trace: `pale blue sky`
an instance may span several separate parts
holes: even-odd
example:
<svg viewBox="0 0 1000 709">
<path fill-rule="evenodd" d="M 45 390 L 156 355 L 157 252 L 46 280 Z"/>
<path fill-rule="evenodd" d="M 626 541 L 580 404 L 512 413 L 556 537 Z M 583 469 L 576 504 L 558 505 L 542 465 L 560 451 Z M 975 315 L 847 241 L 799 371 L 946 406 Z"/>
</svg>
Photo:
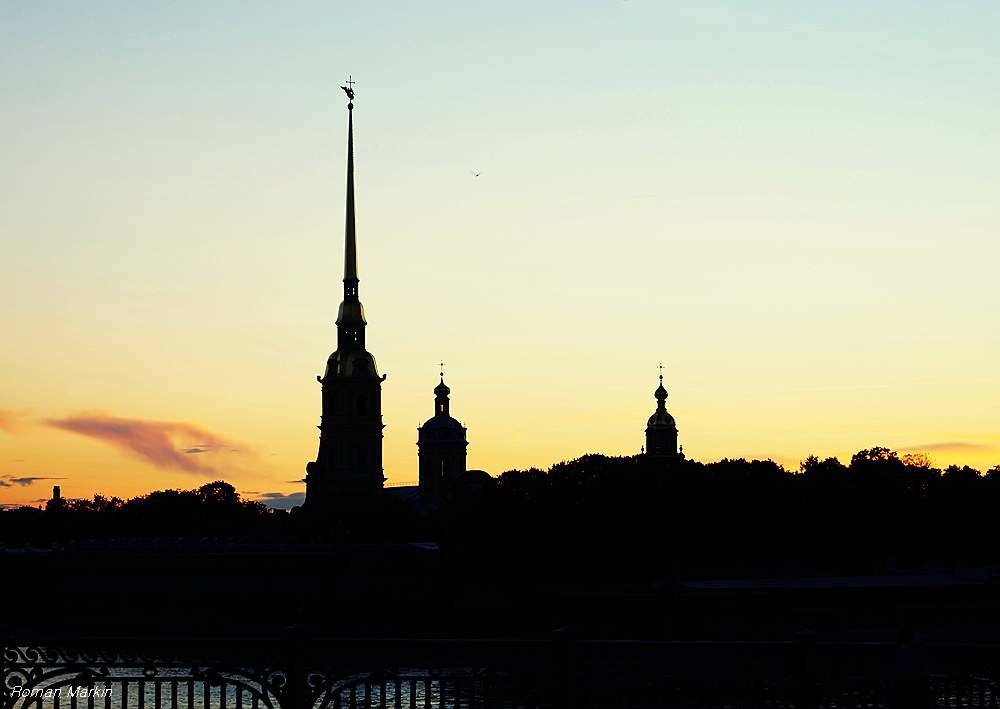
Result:
<svg viewBox="0 0 1000 709">
<path fill-rule="evenodd" d="M 340 82 L 355 77 L 361 294 L 370 318 L 369 344 L 391 378 L 386 388 L 387 472 L 398 480 L 414 477 L 413 427 L 428 414 L 437 358 L 450 360 L 457 410 L 471 427 L 470 464 L 491 469 L 548 463 L 593 449 L 626 453 L 638 448 L 658 362 L 664 359 L 684 442 L 698 456 L 835 454 L 878 442 L 900 445 L 998 435 L 999 286 L 1000 4 L 993 2 L 608 2 L 525 3 L 6 2 L 0 5 L 0 235 L 0 289 L 15 335 L 4 351 L 1 407 L 49 413 L 96 408 L 138 417 L 201 422 L 239 437 L 280 439 L 278 456 L 288 469 L 311 456 L 319 399 L 311 381 L 332 345 L 341 263 L 345 114 Z M 591 414 L 567 424 L 565 407 Z"/>
</svg>

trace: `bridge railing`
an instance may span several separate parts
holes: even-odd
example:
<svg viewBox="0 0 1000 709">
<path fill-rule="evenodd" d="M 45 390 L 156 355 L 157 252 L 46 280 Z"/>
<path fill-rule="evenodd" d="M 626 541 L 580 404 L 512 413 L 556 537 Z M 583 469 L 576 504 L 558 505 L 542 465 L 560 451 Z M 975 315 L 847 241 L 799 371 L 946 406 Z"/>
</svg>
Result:
<svg viewBox="0 0 1000 709">
<path fill-rule="evenodd" d="M 449 709 L 545 707 L 550 709 L 633 707 L 849 707 L 919 709 L 930 707 L 998 707 L 1000 644 L 932 645 L 880 643 L 821 643 L 808 638 L 787 642 L 608 641 L 579 639 L 565 632 L 543 639 L 340 639 L 305 637 L 295 632 L 281 638 L 155 642 L 145 639 L 63 639 L 33 645 L 10 637 L 4 644 L 0 667 L 1 709 L 303 709 Z"/>
</svg>

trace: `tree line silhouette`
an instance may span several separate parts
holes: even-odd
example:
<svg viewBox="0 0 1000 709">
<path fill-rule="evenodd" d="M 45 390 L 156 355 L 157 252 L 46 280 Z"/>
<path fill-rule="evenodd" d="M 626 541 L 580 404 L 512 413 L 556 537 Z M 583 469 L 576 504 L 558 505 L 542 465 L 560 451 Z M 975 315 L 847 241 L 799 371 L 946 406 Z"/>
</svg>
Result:
<svg viewBox="0 0 1000 709">
<path fill-rule="evenodd" d="M 632 577 L 664 578 L 683 574 L 792 573 L 868 574 L 997 558 L 994 516 L 1000 504 L 1000 465 L 984 473 L 970 467 L 935 468 L 925 455 L 900 455 L 882 446 L 856 452 L 847 466 L 835 458 L 806 457 L 798 471 L 789 471 L 771 460 L 726 459 L 712 463 L 684 461 L 667 466 L 641 456 L 614 458 L 594 454 L 556 465 L 549 470 L 511 471 L 500 476 L 492 489 L 478 497 L 478 504 L 453 505 L 449 536 L 458 545 L 490 550 L 511 564 L 560 578 L 579 573 L 603 577 L 610 571 Z"/>
<path fill-rule="evenodd" d="M 163 490 L 127 500 L 96 495 L 92 500 L 52 500 L 45 509 L 23 508 L 0 512 L 0 539 L 8 541 L 60 541 L 72 539 L 138 537 L 232 538 L 285 541 L 376 542 L 438 541 L 444 553 L 485 574 L 501 571 L 534 579 L 619 575 L 656 581 L 681 574 L 776 573 L 873 573 L 996 559 L 997 532 L 993 519 L 1000 505 L 1000 465 L 983 472 L 965 465 L 937 469 L 924 454 L 901 455 L 882 446 L 856 452 L 847 466 L 835 458 L 807 457 L 794 472 L 770 460 L 725 459 L 714 463 L 682 461 L 667 463 L 644 456 L 612 457 L 594 454 L 541 469 L 510 470 L 495 478 L 472 473 L 454 484 L 444 499 L 416 504 L 389 493 L 317 515 L 277 510 L 241 497 L 232 485 L 219 481 L 191 490 Z"/>
</svg>

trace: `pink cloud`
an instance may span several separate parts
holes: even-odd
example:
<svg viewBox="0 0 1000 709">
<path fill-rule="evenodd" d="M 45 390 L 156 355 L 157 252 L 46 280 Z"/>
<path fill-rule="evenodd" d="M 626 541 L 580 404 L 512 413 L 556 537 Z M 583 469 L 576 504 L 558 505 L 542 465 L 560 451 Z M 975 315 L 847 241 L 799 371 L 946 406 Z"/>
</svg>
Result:
<svg viewBox="0 0 1000 709">
<path fill-rule="evenodd" d="M 990 451 L 994 449 L 994 446 L 984 443 L 961 441 L 947 441 L 943 442 L 934 442 L 911 446 L 907 446 L 900 449 L 905 452 L 951 452 L 956 453 L 978 451 Z"/>
<path fill-rule="evenodd" d="M 0 487 L 25 486 L 31 485 L 38 481 L 57 480 L 67 479 L 63 477 L 23 476 L 20 477 L 12 475 L 0 476 Z"/>
<path fill-rule="evenodd" d="M 82 413 L 70 417 L 45 420 L 46 425 L 99 440 L 117 449 L 136 456 L 162 468 L 172 468 L 195 474 L 212 474 L 216 469 L 208 463 L 203 455 L 192 455 L 196 453 L 210 453 L 216 451 L 230 451 L 235 444 L 194 424 L 182 422 L 169 422 L 121 418 L 100 413 Z"/>
</svg>

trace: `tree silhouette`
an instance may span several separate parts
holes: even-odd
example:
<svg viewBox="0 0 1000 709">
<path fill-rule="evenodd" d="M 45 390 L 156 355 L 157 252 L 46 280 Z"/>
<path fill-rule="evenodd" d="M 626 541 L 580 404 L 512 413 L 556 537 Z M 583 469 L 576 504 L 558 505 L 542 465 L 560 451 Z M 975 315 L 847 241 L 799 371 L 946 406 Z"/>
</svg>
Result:
<svg viewBox="0 0 1000 709">
<path fill-rule="evenodd" d="M 996 559 L 993 512 L 1000 503 L 1000 465 L 982 474 L 973 467 L 952 465 L 940 471 L 926 455 L 899 453 L 877 445 L 857 452 L 846 466 L 836 458 L 810 455 L 792 472 L 769 460 L 726 459 L 706 464 L 691 460 L 664 462 L 643 455 L 618 457 L 590 454 L 543 469 L 511 470 L 493 478 L 478 470 L 457 483 L 443 504 L 416 506 L 392 494 L 347 501 L 321 517 L 270 510 L 259 502 L 243 499 L 231 484 L 219 480 L 192 490 L 163 490 L 127 500 L 96 495 L 92 500 L 65 499 L 49 504 L 44 512 L 31 508 L 0 513 L 0 539 L 48 540 L 106 536 L 245 536 L 270 539 L 360 542 L 439 540 L 449 557 L 464 568 L 533 579 L 666 578 L 684 574 L 778 573 L 807 568 L 818 573 L 869 573 L 897 567 Z"/>
</svg>

